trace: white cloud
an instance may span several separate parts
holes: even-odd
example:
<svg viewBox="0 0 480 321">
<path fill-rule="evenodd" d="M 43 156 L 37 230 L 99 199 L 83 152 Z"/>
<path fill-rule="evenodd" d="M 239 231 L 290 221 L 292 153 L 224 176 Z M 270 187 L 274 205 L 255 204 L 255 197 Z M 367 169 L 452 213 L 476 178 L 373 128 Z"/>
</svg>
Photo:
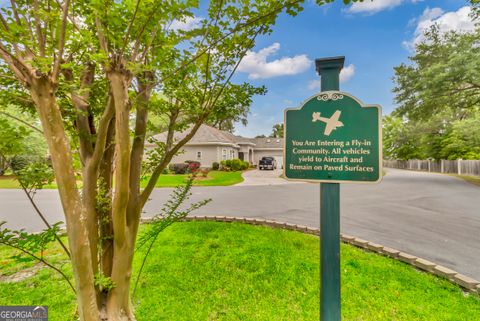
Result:
<svg viewBox="0 0 480 321">
<path fill-rule="evenodd" d="M 378 12 L 391 9 L 400 5 L 406 2 L 416 3 L 424 0 L 365 0 L 362 2 L 356 2 L 351 5 L 347 10 L 347 12 L 352 14 L 357 13 L 374 14 Z"/>
<path fill-rule="evenodd" d="M 355 71 L 355 66 L 352 64 L 351 64 L 346 67 L 343 68 L 340 73 L 340 82 L 343 83 L 348 81 L 354 75 Z"/>
<path fill-rule="evenodd" d="M 249 75 L 249 79 L 263 79 L 287 75 L 294 75 L 303 72 L 309 68 L 312 62 L 306 55 L 299 55 L 292 57 L 282 57 L 279 59 L 268 61 L 269 56 L 274 55 L 280 48 L 280 43 L 275 43 L 270 46 L 262 49 L 258 52 L 248 51 L 246 55 L 243 59 L 238 68 L 238 71 L 248 73 Z"/>
<path fill-rule="evenodd" d="M 318 79 L 314 80 L 311 80 L 308 85 L 308 89 L 313 90 L 315 89 L 320 90 L 320 84 L 321 86 L 320 80 L 316 80 Z"/>
<path fill-rule="evenodd" d="M 404 0 L 365 0 L 367 1 L 353 3 L 351 7 L 347 11 L 350 13 L 366 13 L 373 14 L 385 10 L 393 8 L 401 4 Z"/>
<path fill-rule="evenodd" d="M 355 67 L 352 63 L 346 67 L 343 68 L 340 73 L 340 83 L 343 83 L 348 81 L 355 73 Z M 315 89 L 320 90 L 320 80 L 311 80 L 308 85 L 308 89 L 313 90 Z"/>
<path fill-rule="evenodd" d="M 469 32 L 474 31 L 475 25 L 470 16 L 471 9 L 469 6 L 465 6 L 455 11 L 445 13 L 441 8 L 426 8 L 421 16 L 418 18 L 416 27 L 413 38 L 409 41 L 404 41 L 403 44 L 406 48 L 413 51 L 416 45 L 424 41 L 425 41 L 425 32 L 429 30 L 433 25 L 437 25 L 441 33 L 445 33 L 450 31 Z"/>
<path fill-rule="evenodd" d="M 191 30 L 200 26 L 202 19 L 203 18 L 195 17 L 186 17 L 182 20 L 174 20 L 170 26 L 170 29 L 175 31 L 180 30 L 187 31 Z"/>
</svg>

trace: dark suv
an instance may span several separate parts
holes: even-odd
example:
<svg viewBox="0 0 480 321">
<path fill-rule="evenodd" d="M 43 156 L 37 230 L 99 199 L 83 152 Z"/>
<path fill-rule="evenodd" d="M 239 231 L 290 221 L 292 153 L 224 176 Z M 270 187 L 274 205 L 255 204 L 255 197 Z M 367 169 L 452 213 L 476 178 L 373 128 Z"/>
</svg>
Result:
<svg viewBox="0 0 480 321">
<path fill-rule="evenodd" d="M 270 157 L 266 156 L 268 157 L 262 157 L 262 158 L 259 162 L 258 169 L 259 167 L 259 170 L 265 169 L 269 169 L 273 170 L 276 169 L 276 161 L 274 157 Z"/>
</svg>

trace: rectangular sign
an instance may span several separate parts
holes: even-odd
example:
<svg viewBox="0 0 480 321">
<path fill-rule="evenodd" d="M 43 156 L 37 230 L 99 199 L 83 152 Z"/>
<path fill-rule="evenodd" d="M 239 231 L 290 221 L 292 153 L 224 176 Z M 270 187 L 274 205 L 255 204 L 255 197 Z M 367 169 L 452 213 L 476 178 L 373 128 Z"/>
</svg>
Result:
<svg viewBox="0 0 480 321">
<path fill-rule="evenodd" d="M 298 109 L 285 109 L 285 127 L 284 174 L 287 179 L 334 183 L 351 182 L 368 182 L 375 183 L 380 181 L 382 176 L 382 145 L 381 108 L 377 105 L 364 105 L 356 98 L 346 93 L 337 91 L 326 91 L 314 96 L 308 100 Z"/>
</svg>

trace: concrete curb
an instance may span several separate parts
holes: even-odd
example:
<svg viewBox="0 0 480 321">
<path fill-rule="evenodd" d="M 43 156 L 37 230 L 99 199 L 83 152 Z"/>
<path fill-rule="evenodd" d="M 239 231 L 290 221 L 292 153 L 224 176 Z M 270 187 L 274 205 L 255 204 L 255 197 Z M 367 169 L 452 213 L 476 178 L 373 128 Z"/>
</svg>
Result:
<svg viewBox="0 0 480 321">
<path fill-rule="evenodd" d="M 468 277 L 448 268 L 404 252 L 348 235 L 341 233 L 341 241 L 365 250 L 383 255 L 406 263 L 418 269 L 446 279 L 470 292 L 480 294 L 480 282 L 472 278 Z M 320 236 L 320 229 L 311 227 L 270 220 L 254 218 L 244 218 L 221 216 L 189 216 L 182 221 L 207 221 L 230 222 L 236 222 L 254 225 L 259 225 L 301 232 L 302 233 Z M 142 219 L 142 222 L 149 222 L 151 219 Z"/>
</svg>

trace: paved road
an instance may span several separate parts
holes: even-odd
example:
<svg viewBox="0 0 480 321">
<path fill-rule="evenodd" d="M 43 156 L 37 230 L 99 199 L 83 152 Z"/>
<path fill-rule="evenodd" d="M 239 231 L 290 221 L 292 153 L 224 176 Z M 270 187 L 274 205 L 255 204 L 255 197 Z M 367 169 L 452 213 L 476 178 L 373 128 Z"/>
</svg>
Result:
<svg viewBox="0 0 480 321">
<path fill-rule="evenodd" d="M 480 280 L 480 188 L 464 181 L 445 175 L 387 169 L 387 174 L 382 183 L 377 185 L 341 185 L 342 199 L 342 232 L 401 250 L 433 261 Z M 299 183 L 301 184 L 244 185 L 228 187 L 199 187 L 193 189 L 192 202 L 210 197 L 214 201 L 196 212 L 195 215 L 216 215 L 257 217 L 319 227 L 319 184 Z M 38 229 L 42 227 L 41 222 L 35 217 L 29 204 L 18 190 L 0 190 L 0 220 L 6 220 L 14 227 L 21 226 L 30 229 Z M 48 210 L 48 216 L 52 221 L 61 220 L 62 216 L 56 191 L 41 191 L 37 196 L 41 208 Z M 152 199 L 146 206 L 144 216 L 151 216 L 159 210 L 171 189 L 156 189 L 152 195 Z"/>
<path fill-rule="evenodd" d="M 247 171 L 242 174 L 244 181 L 236 186 L 253 186 L 274 185 L 297 184 L 300 182 L 289 181 L 279 177 L 283 174 L 281 169 L 277 169 L 275 170 L 251 170 Z"/>
</svg>

